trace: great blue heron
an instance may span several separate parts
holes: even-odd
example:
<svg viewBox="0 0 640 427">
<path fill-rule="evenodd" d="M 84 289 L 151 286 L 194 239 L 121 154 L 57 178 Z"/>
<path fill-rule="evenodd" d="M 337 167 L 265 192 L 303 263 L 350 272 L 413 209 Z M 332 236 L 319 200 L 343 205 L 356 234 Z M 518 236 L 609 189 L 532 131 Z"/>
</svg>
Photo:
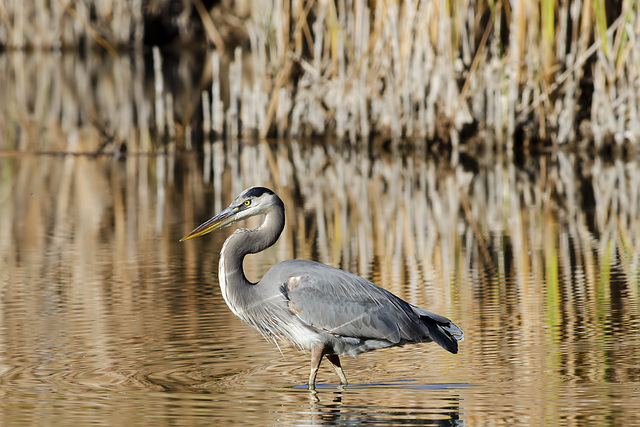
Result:
<svg viewBox="0 0 640 427">
<path fill-rule="evenodd" d="M 272 191 L 263 187 L 253 187 L 245 190 L 233 200 L 230 206 L 189 233 L 181 241 L 189 240 L 256 215 L 265 215 L 264 222 L 256 229 L 238 229 L 223 243 L 219 264 L 219 282 L 222 295 L 231 311 L 270 340 L 285 338 L 297 347 L 311 351 L 311 369 L 308 384 L 310 389 L 314 389 L 318 369 L 324 355 L 334 367 L 343 386 L 348 384 L 340 362 L 339 355 L 355 356 L 367 351 L 410 343 L 435 342 L 451 353 L 458 353 L 458 341 L 463 340 L 463 331 L 449 319 L 414 306 L 382 288 L 354 274 L 313 261 L 296 259 L 283 261 L 271 267 L 258 283 L 250 283 L 242 270 L 245 255 L 257 253 L 273 245 L 279 237 L 285 225 L 285 211 L 283 201 Z"/>
</svg>

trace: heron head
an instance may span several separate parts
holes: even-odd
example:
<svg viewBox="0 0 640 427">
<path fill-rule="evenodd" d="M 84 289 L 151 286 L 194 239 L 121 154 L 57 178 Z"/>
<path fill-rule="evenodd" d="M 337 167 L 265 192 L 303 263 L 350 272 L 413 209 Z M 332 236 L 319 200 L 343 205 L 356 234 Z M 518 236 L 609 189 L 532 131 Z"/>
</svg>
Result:
<svg viewBox="0 0 640 427">
<path fill-rule="evenodd" d="M 215 230 L 223 228 L 252 216 L 263 214 L 267 214 L 272 207 L 283 203 L 280 199 L 274 192 L 267 188 L 263 187 L 252 187 L 245 190 L 233 200 L 228 207 L 207 221 L 200 225 L 179 241 L 186 241 L 201 236 Z"/>
</svg>

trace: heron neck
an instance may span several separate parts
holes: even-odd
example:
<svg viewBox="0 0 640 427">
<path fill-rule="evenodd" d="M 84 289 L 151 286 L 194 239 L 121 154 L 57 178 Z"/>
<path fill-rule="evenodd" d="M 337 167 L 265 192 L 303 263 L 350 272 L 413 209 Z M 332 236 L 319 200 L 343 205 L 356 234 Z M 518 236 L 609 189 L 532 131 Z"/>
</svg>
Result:
<svg viewBox="0 0 640 427">
<path fill-rule="evenodd" d="M 284 227 L 285 222 L 284 207 L 283 204 L 271 210 L 267 213 L 261 226 L 256 229 L 238 229 L 226 240 L 222 248 L 219 269 L 220 284 L 224 293 L 231 294 L 233 288 L 239 285 L 254 285 L 246 277 L 243 270 L 243 260 L 246 255 L 260 252 L 273 245 L 279 237 Z"/>
</svg>

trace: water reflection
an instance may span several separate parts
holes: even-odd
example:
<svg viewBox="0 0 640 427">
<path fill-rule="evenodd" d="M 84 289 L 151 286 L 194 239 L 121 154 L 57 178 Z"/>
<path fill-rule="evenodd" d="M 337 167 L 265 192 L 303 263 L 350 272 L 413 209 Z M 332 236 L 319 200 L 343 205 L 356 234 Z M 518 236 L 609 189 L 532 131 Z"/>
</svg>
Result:
<svg viewBox="0 0 640 427">
<path fill-rule="evenodd" d="M 466 424 L 461 418 L 460 396 L 455 391 L 451 392 L 445 387 L 435 387 L 439 391 L 431 392 L 434 387 L 418 388 L 423 391 L 416 393 L 400 383 L 397 387 L 392 384 L 386 384 L 359 390 L 358 397 L 359 401 L 355 401 L 347 389 L 324 394 L 321 398 L 317 393 L 311 394 L 311 402 L 308 413 L 296 421 L 301 424 L 328 425 L 340 425 L 365 423 L 375 425 L 405 424 L 410 425 L 461 426 Z M 381 394 L 388 395 L 393 394 L 394 398 L 388 398 L 374 404 L 368 403 L 379 399 Z M 402 402 L 396 398 L 403 398 Z"/>
<path fill-rule="evenodd" d="M 569 424 L 640 421 L 638 287 L 640 173 L 635 162 L 591 160 L 568 154 L 515 161 L 499 157 L 453 161 L 419 153 L 398 153 L 297 142 L 269 145 L 217 141 L 208 147 L 206 156 L 144 156 L 112 157 L 9 155 L 0 158 L 0 417 L 6 422 L 34 423 L 42 417 L 66 422 L 122 423 L 144 416 L 145 422 L 167 424 L 186 419 L 275 424 L 401 423 L 434 425 Z M 457 357 L 428 345 L 382 350 L 343 362 L 356 385 L 343 390 L 320 388 L 316 396 L 297 388 L 306 382 L 308 357 L 284 345 L 281 354 L 229 313 L 219 293 L 216 268 L 219 250 L 227 233 L 216 233 L 187 245 L 176 241 L 231 200 L 243 188 L 256 184 L 272 187 L 287 205 L 287 227 L 276 246 L 246 260 L 247 274 L 255 280 L 277 261 L 295 257 L 315 259 L 368 277 L 407 300 L 450 317 L 465 330 L 466 338 Z M 318 378 L 333 381 L 334 373 L 325 365 Z"/>
</svg>

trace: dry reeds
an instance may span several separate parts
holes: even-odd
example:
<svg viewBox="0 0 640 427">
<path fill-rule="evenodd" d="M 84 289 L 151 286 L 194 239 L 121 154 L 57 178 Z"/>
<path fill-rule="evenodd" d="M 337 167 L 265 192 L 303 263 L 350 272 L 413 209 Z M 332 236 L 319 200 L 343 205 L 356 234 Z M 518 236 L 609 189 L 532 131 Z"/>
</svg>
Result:
<svg viewBox="0 0 640 427">
<path fill-rule="evenodd" d="M 0 3 L 0 46 L 20 49 L 28 47 L 37 48 L 51 48 L 76 47 L 83 43 L 89 46 L 96 44 L 115 53 L 113 46 L 141 44 L 144 27 L 143 0 L 123 1 L 93 1 L 71 2 L 60 0 L 36 1 L 9 0 Z"/>
<path fill-rule="evenodd" d="M 637 3 L 625 1 L 617 11 L 603 1 L 470 2 L 466 1 L 371 2 L 342 0 L 335 2 L 275 2 L 278 19 L 267 19 L 272 2 L 255 3 L 253 20 L 248 23 L 260 37 L 253 39 L 252 51 L 270 52 L 262 69 L 271 72 L 272 102 L 279 103 L 283 89 L 290 109 L 292 135 L 326 134 L 329 129 L 341 138 L 367 137 L 372 134 L 382 134 L 392 138 L 449 139 L 451 133 L 478 126 L 491 130 L 510 147 L 516 130 L 525 130 L 525 138 L 540 138 L 560 144 L 580 138 L 594 138 L 598 147 L 609 135 L 619 142 L 637 140 L 638 80 L 640 48 L 635 42 L 640 28 Z M 281 75 L 289 75 L 292 62 L 299 70 L 298 77 L 281 79 Z M 261 129 L 264 136 L 277 119 L 270 116 Z"/>
<path fill-rule="evenodd" d="M 220 49 L 209 53 L 204 74 L 212 77 L 211 90 L 202 83 L 187 102 L 186 111 L 199 110 L 203 90 L 209 91 L 208 124 L 201 124 L 202 114 L 185 114 L 188 122 L 170 123 L 185 107 L 159 111 L 158 107 L 178 101 L 171 89 L 153 95 L 156 108 L 148 109 L 155 119 L 148 118 L 161 138 L 190 138 L 191 129 L 236 138 L 276 136 L 331 136 L 352 141 L 378 136 L 395 140 L 406 138 L 417 142 L 438 138 L 458 145 L 460 133 L 469 134 L 482 129 L 492 131 L 499 146 L 525 145 L 536 139 L 558 144 L 591 140 L 598 149 L 607 141 L 634 144 L 640 136 L 639 112 L 640 47 L 636 41 L 640 33 L 639 4 L 628 0 L 619 4 L 604 0 L 535 1 L 531 2 L 418 1 L 412 2 L 348 0 L 329 1 L 261 0 L 253 2 L 244 23 L 234 20 L 234 31 L 245 28 L 247 42 L 228 55 Z M 143 21 L 140 2 L 113 1 L 97 7 L 80 2 L 71 6 L 52 1 L 49 8 L 41 8 L 30 2 L 4 2 L 0 7 L 0 45 L 8 47 L 59 46 L 76 43 L 99 44 L 113 53 L 111 46 L 140 45 Z M 240 44 L 222 40 L 214 22 L 198 8 L 200 18 L 213 44 L 231 46 Z M 160 65 L 162 54 L 154 54 L 155 65 Z M 155 70 L 156 83 L 163 77 Z M 219 20 L 220 10 L 211 15 Z"/>
</svg>

